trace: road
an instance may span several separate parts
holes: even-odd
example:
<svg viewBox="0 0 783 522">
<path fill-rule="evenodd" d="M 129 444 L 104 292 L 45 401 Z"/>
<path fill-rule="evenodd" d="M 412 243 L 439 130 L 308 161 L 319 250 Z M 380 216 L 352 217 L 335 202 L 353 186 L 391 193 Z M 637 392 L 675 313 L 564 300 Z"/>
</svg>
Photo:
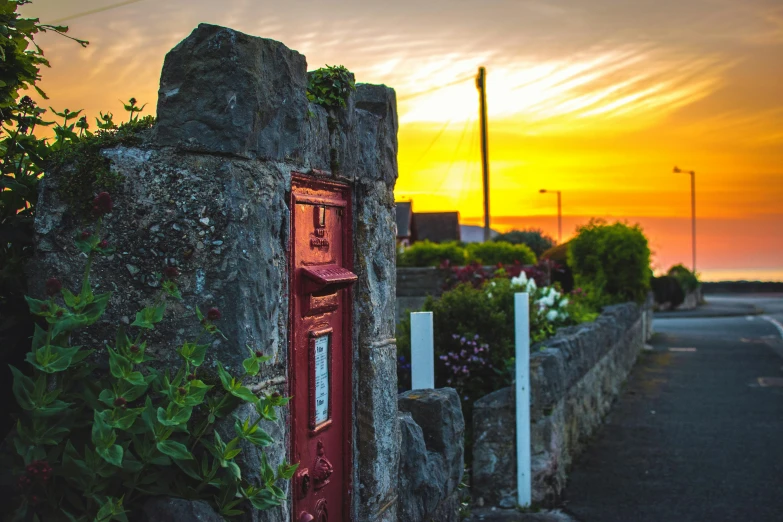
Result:
<svg viewBox="0 0 783 522">
<path fill-rule="evenodd" d="M 783 324 L 783 294 L 759 296 L 708 296 L 712 309 L 733 310 L 742 315 L 701 317 L 696 313 L 654 320 L 653 350 L 642 353 L 606 423 L 575 462 L 564 495 L 563 509 L 580 522 L 718 522 L 722 521 L 783 522 Z M 746 310 L 763 311 L 757 315 L 745 314 Z"/>
</svg>

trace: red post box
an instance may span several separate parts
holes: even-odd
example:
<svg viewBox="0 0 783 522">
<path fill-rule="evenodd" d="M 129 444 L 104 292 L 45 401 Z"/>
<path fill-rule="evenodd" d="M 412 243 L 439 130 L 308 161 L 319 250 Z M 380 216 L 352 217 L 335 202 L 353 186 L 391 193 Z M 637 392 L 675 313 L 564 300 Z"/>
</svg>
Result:
<svg viewBox="0 0 783 522">
<path fill-rule="evenodd" d="M 289 376 L 291 396 L 291 460 L 300 463 L 292 485 L 293 522 L 341 522 L 350 520 L 352 461 L 352 342 L 351 287 L 358 277 L 352 272 L 352 228 L 350 188 L 342 184 L 309 178 L 293 174 L 291 195 L 290 310 L 290 353 Z"/>
</svg>

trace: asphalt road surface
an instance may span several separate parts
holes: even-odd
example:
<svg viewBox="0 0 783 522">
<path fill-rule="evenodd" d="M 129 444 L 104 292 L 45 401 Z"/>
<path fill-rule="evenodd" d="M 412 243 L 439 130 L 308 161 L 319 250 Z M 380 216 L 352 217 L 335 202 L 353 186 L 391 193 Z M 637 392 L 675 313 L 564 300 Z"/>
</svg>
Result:
<svg viewBox="0 0 783 522">
<path fill-rule="evenodd" d="M 712 316 L 696 313 L 654 320 L 653 351 L 643 352 L 606 422 L 573 465 L 562 508 L 580 522 L 718 522 L 722 521 L 783 522 L 783 323 L 783 295 L 760 296 L 706 296 L 714 309 L 734 310 L 739 316 Z"/>
</svg>

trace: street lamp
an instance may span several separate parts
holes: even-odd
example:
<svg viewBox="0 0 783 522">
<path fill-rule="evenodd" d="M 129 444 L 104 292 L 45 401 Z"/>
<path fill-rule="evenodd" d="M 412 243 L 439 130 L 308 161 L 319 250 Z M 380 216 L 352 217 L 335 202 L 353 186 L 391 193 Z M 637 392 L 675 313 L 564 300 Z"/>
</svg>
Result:
<svg viewBox="0 0 783 522">
<path fill-rule="evenodd" d="M 691 199 L 692 221 L 692 269 L 695 274 L 696 271 L 696 214 L 695 191 L 695 171 L 691 171 L 683 170 L 676 166 L 673 169 L 673 173 L 685 173 L 691 175 Z"/>
<path fill-rule="evenodd" d="M 562 244 L 562 223 L 561 200 L 561 190 L 554 191 L 545 189 L 541 189 L 539 192 L 542 194 L 549 193 L 557 193 L 557 204 L 558 226 L 558 244 Z"/>
</svg>

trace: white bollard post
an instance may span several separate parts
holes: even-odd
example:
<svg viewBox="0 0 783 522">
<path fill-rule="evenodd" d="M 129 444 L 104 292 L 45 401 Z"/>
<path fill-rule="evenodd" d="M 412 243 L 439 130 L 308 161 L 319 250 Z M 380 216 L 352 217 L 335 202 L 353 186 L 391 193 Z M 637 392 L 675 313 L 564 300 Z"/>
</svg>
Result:
<svg viewBox="0 0 783 522">
<path fill-rule="evenodd" d="M 515 293 L 514 299 L 515 319 L 515 382 L 516 428 L 517 470 L 517 504 L 522 507 L 529 507 L 531 503 L 531 447 L 530 424 L 530 381 L 529 370 L 530 348 L 529 302 L 527 293 Z"/>
<path fill-rule="evenodd" d="M 411 312 L 411 361 L 412 389 L 434 389 L 434 343 L 433 316 L 432 312 Z"/>
</svg>

